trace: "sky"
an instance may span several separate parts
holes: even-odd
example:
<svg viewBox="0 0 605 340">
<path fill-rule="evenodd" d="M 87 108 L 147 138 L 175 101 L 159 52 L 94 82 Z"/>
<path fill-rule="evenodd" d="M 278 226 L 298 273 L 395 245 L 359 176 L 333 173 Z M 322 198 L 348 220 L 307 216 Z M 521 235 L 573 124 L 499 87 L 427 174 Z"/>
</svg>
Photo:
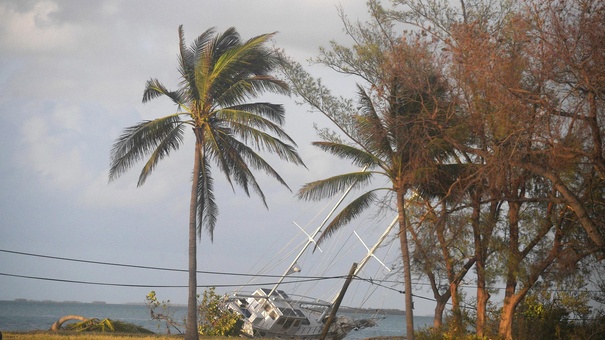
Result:
<svg viewBox="0 0 605 340">
<path fill-rule="evenodd" d="M 110 147 L 125 127 L 174 112 L 174 107 L 166 97 L 141 104 L 145 81 L 156 77 L 172 90 L 180 83 L 177 68 L 178 28 L 182 23 L 188 43 L 211 26 L 221 32 L 233 25 L 245 39 L 265 33 L 278 31 L 272 42 L 339 94 L 354 98 L 355 79 L 306 62 L 333 40 L 343 44 L 349 43 L 336 7 L 340 5 L 351 20 L 369 19 L 364 0 L 333 1 L 319 0 L 198 1 L 112 0 L 0 0 L 0 221 L 0 300 L 17 299 L 122 303 L 143 302 L 148 291 L 155 290 L 160 298 L 184 304 L 187 290 L 179 286 L 187 286 L 186 273 L 111 266 L 24 255 L 15 252 L 90 261 L 180 269 L 187 268 L 187 218 L 193 151 L 190 134 L 181 149 L 164 159 L 143 187 L 135 187 L 142 163 L 114 182 L 108 183 Z M 328 126 L 326 119 L 286 96 L 269 95 L 265 99 L 286 106 L 286 131 L 296 142 L 307 169 L 267 157 L 288 184 L 292 191 L 259 174 L 269 208 L 265 208 L 257 196 L 247 197 L 240 188 L 232 189 L 217 172 L 215 187 L 220 213 L 212 244 L 207 234 L 201 236 L 198 248 L 198 270 L 222 274 L 199 274 L 199 285 L 216 285 L 222 293 L 248 282 L 249 278 L 224 273 L 252 274 L 259 272 L 282 275 L 306 238 L 292 221 L 311 233 L 325 217 L 331 202 L 302 202 L 294 194 L 305 183 L 355 169 L 310 145 L 318 139 L 312 125 Z M 353 262 L 358 262 L 367 252 L 352 231 L 356 231 L 370 247 L 393 217 L 371 215 L 341 230 L 342 243 L 327 243 L 322 252 L 306 252 L 301 261 L 301 276 L 345 276 Z M 387 289 L 368 284 L 350 288 L 343 305 L 403 309 L 402 285 Z M 330 295 L 343 281 L 326 280 L 311 288 L 291 283 L 280 286 L 284 291 L 301 290 L 307 295 Z M 393 244 L 382 247 L 377 254 L 389 266 L 396 262 L 399 248 Z M 375 260 L 359 276 L 373 279 L 387 273 Z M 416 298 L 416 314 L 429 315 L 435 304 Z M 325 270 L 331 251 L 345 256 Z M 417 285 L 416 295 L 430 297 L 427 286 Z M 111 284 L 107 285 L 61 282 L 56 280 Z M 262 278 L 258 282 L 271 283 L 276 279 Z M 392 274 L 391 280 L 401 280 L 401 274 Z"/>
</svg>

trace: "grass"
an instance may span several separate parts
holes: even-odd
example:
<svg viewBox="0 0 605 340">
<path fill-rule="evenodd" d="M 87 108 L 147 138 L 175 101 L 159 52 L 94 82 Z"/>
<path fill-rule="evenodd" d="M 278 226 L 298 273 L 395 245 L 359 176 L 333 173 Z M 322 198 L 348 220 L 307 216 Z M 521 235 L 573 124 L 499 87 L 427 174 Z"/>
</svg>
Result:
<svg viewBox="0 0 605 340">
<path fill-rule="evenodd" d="M 2 340 L 85 340 L 168 340 L 172 340 L 183 339 L 184 335 L 173 335 L 159 334 L 155 335 L 145 334 L 106 333 L 82 332 L 71 332 L 63 331 L 59 332 L 41 331 L 35 331 L 31 332 L 2 332 Z M 237 338 L 221 337 L 210 337 L 200 336 L 200 340 L 220 340 L 235 339 Z"/>
<path fill-rule="evenodd" d="M 76 332 L 63 332 L 58 333 L 54 332 L 49 332 L 37 331 L 35 332 L 18 332 L 2 333 L 2 340 L 81 340 L 85 339 L 98 340 L 169 340 L 182 339 L 184 335 L 170 335 L 160 334 L 156 335 L 142 334 L 130 334 L 108 333 Z M 208 340 L 224 340 L 227 338 L 221 337 L 200 337 L 201 339 Z"/>
</svg>

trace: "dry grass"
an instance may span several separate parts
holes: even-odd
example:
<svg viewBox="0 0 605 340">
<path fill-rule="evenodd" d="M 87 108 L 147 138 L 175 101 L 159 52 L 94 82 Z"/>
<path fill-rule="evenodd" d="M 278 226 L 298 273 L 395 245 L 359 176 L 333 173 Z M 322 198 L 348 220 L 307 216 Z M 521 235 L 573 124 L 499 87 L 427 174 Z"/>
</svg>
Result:
<svg viewBox="0 0 605 340">
<path fill-rule="evenodd" d="M 131 334 L 92 333 L 88 332 L 82 332 L 78 333 L 74 332 L 63 332 L 59 333 L 43 332 L 13 332 L 9 333 L 3 333 L 2 340 L 72 340 L 82 340 L 86 339 L 97 340 L 146 340 L 169 340 L 182 339 L 184 336 L 174 335 L 151 335 L 147 334 L 143 335 Z M 220 339 L 218 338 L 202 338 L 205 340 Z"/>
</svg>

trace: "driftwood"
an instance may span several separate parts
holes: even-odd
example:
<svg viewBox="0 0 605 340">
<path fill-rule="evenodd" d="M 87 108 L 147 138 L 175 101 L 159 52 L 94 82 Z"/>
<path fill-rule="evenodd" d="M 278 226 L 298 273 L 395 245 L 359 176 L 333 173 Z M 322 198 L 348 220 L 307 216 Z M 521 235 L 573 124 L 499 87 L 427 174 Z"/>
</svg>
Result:
<svg viewBox="0 0 605 340">
<path fill-rule="evenodd" d="M 90 319 L 77 315 L 68 315 L 62 317 L 54 323 L 53 324 L 50 329 L 52 331 L 59 331 L 61 328 L 62 324 L 68 321 L 73 320 L 86 321 Z"/>
</svg>

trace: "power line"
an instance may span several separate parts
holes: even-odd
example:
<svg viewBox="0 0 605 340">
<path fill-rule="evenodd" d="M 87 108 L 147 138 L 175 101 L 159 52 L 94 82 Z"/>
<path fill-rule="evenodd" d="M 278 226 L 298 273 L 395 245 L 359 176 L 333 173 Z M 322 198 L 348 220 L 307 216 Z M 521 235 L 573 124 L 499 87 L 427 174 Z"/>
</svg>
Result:
<svg viewBox="0 0 605 340">
<path fill-rule="evenodd" d="M 0 276 L 12 277 L 17 278 L 65 283 L 104 286 L 118 287 L 133 288 L 149 288 L 153 289 L 164 288 L 188 288 L 188 285 L 152 285 L 134 284 L 112 283 L 87 281 L 73 280 L 54 278 L 4 273 L 0 272 Z M 273 285 L 277 282 L 266 282 L 267 283 L 231 284 L 222 284 L 198 285 L 197 288 L 209 288 L 213 287 L 218 288 L 241 287 L 256 286 L 266 286 Z M 342 279 L 346 276 L 335 276 L 331 277 L 323 277 L 298 280 L 293 280 L 281 282 L 281 284 L 297 284 L 306 282 L 327 280 L 332 279 Z M 379 283 L 371 279 L 367 279 L 355 276 L 354 279 L 366 282 L 390 290 L 395 291 L 404 295 L 404 291 L 397 290 Z M 414 297 L 434 302 L 437 301 L 434 299 L 413 294 Z"/>
<path fill-rule="evenodd" d="M 600 290 L 593 290 L 571 289 L 559 289 L 552 288 L 544 290 L 550 292 L 575 292 L 598 293 L 604 293 Z M 460 288 L 464 288 L 475 289 L 479 287 L 475 285 L 465 284 L 461 284 L 457 286 Z M 414 282 L 413 285 L 418 286 L 429 286 L 432 284 L 428 282 Z M 401 281 L 387 280 L 381 280 L 380 282 L 386 283 L 401 284 Z M 505 290 L 505 287 L 487 287 L 487 289 L 492 290 Z M 447 283 L 446 286 L 450 286 Z M 371 278 L 368 280 L 373 280 Z M 365 279 L 363 280 L 367 280 L 369 279 Z"/>
<path fill-rule="evenodd" d="M 54 256 L 31 253 L 0 249 L 0 252 L 26 256 L 58 260 L 91 264 L 111 266 L 141 269 L 176 272 L 188 272 L 188 269 L 178 269 L 174 268 L 158 267 L 139 265 L 119 263 L 88 260 Z M 267 278 L 280 278 L 280 275 L 247 274 L 241 273 L 226 272 L 204 271 L 197 270 L 197 274 L 204 274 L 228 276 L 260 277 Z M 323 279 L 326 277 L 314 276 L 298 276 L 299 278 L 310 279 Z M 342 278 L 346 276 L 335 276 L 334 278 Z"/>
<path fill-rule="evenodd" d="M 405 294 L 405 291 L 395 289 L 395 288 L 383 285 L 383 284 L 376 281 L 370 278 L 370 279 L 363 278 L 356 276 L 355 278 L 359 280 L 367 282 L 373 285 L 375 285 L 385 289 L 397 292 L 401 294 Z M 431 298 L 414 294 L 412 294 L 413 297 L 433 302 L 437 302 L 436 298 Z M 463 304 L 461 304 L 462 309 L 463 308 L 471 309 L 475 309 L 477 308 L 471 306 L 467 306 Z M 395 281 L 382 280 L 380 282 L 393 282 Z M 452 304 L 448 302 L 447 305 L 451 306 Z M 398 283 L 400 282 L 395 282 Z"/>
<path fill-rule="evenodd" d="M 151 285 L 135 284 L 111 283 L 87 281 L 73 280 L 54 278 L 13 274 L 0 272 L 0 276 L 5 276 L 10 277 L 48 281 L 57 282 L 79 284 L 105 286 L 123 287 L 136 288 L 187 288 L 187 285 Z M 232 284 L 222 284 L 200 285 L 196 286 L 199 288 L 203 288 L 218 287 L 223 288 L 232 287 L 273 285 L 277 282 L 264 282 L 266 283 Z M 320 281 L 334 279 L 342 279 L 346 276 L 335 276 L 331 277 L 327 277 L 285 281 L 281 284 L 294 284 L 316 281 Z"/>
<path fill-rule="evenodd" d="M 81 263 L 140 269 L 187 273 L 188 269 L 182 269 L 119 263 L 80 259 L 39 254 L 34 253 L 0 249 L 0 252 L 18 255 Z M 251 274 L 228 272 L 204 271 L 198 270 L 197 273 L 202 274 L 228 276 L 253 277 L 264 278 L 281 278 L 281 275 L 255 274 Z M 335 279 L 342 279 L 346 276 L 334 276 L 330 277 L 314 276 L 305 276 L 299 275 L 297 278 L 305 281 L 288 281 L 288 283 L 300 283 L 318 280 Z M 548 289 L 548 291 L 557 292 L 574 292 L 601 293 L 601 291 L 591 290 L 563 289 Z M 218 287 L 241 286 L 249 286 L 253 284 L 241 284 L 237 285 L 219 285 L 199 286 L 202 287 Z M 383 285 L 378 285 L 384 288 L 401 293 L 402 291 Z M 380 282 L 387 283 L 400 284 L 400 281 L 386 280 Z M 459 288 L 477 288 L 477 286 L 471 285 L 460 285 Z M 501 290 L 506 289 L 503 287 L 490 287 L 489 289 Z M 420 282 L 416 282 L 415 285 L 429 285 L 429 283 Z M 57 279 L 39 278 L 42 280 L 51 280 L 60 281 L 63 279 Z M 371 279 L 358 278 L 374 284 Z M 18 275 L 8 274 L 1 275 L 19 277 Z M 133 285 L 131 286 L 152 287 L 147 285 Z M 85 283 L 85 281 L 76 281 L 73 283 Z M 122 284 L 103 284 L 110 285 L 120 286 Z M 274 285 L 275 283 L 265 283 L 268 285 Z M 63 282 L 72 282 L 69 280 L 63 280 Z M 180 286 L 166 286 L 169 287 L 182 287 Z M 25 279 L 30 277 L 23 276 Z M 156 288 L 161 286 L 152 286 Z M 130 285 L 122 285 L 126 287 Z"/>
<path fill-rule="evenodd" d="M 176 272 L 188 272 L 188 270 L 182 269 L 138 265 L 89 260 L 71 258 L 16 251 L 0 249 L 1 252 L 18 255 L 42 258 L 65 261 L 91 264 L 131 268 L 153 270 Z M 33 276 L 4 273 L 0 273 L 0 276 L 57 282 L 90 285 L 119 287 L 138 288 L 187 288 L 187 285 L 154 285 L 134 284 L 112 283 L 73 280 Z M 344 279 L 346 276 L 332 276 L 328 277 L 306 276 L 298 276 L 298 280 L 291 280 L 282 282 L 282 284 L 296 284 L 315 281 L 320 281 L 334 279 Z M 246 274 L 229 272 L 197 271 L 195 272 L 202 274 L 253 277 L 276 278 L 282 278 L 278 275 L 266 275 Z M 267 282 L 266 283 L 226 284 L 198 285 L 197 288 L 204 288 L 217 287 L 222 288 L 273 285 L 277 282 Z M 401 294 L 405 294 L 403 291 L 378 283 L 371 279 L 367 279 L 356 276 L 354 279 L 366 282 Z M 415 297 L 435 302 L 435 299 L 425 297 L 413 294 Z M 401 283 L 397 281 L 389 281 L 385 280 L 380 282 Z"/>
</svg>

